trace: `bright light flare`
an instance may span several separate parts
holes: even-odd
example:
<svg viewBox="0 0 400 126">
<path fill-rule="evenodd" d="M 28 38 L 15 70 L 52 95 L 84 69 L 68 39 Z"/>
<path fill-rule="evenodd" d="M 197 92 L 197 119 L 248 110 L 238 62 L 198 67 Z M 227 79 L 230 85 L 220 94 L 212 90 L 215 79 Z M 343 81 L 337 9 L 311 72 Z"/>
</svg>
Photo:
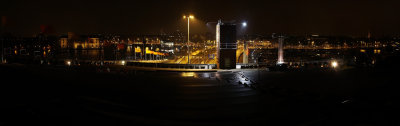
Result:
<svg viewBox="0 0 400 126">
<path fill-rule="evenodd" d="M 183 18 L 184 19 L 189 18 L 190 19 L 194 19 L 194 16 L 192 15 L 188 16 L 184 15 Z"/>
<path fill-rule="evenodd" d="M 242 25 L 244 27 L 248 26 L 247 25 L 247 22 L 243 22 Z"/>
<path fill-rule="evenodd" d="M 336 61 L 332 61 L 331 64 L 332 67 L 334 68 L 338 67 L 338 62 Z"/>
<path fill-rule="evenodd" d="M 69 66 L 71 66 L 71 61 L 67 61 L 66 64 Z"/>
<path fill-rule="evenodd" d="M 125 65 L 126 62 L 123 60 L 121 61 L 121 65 Z"/>
</svg>

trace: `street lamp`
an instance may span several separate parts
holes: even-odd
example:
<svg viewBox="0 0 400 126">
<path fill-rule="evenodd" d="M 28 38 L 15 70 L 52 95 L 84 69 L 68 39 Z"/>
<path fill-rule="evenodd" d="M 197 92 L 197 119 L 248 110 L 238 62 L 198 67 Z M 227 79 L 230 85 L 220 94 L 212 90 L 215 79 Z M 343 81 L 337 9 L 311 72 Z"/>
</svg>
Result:
<svg viewBox="0 0 400 126">
<path fill-rule="evenodd" d="M 66 64 L 67 66 L 71 66 L 71 61 L 67 61 Z"/>
<path fill-rule="evenodd" d="M 242 25 L 244 27 L 248 26 L 247 25 L 247 22 L 243 22 Z"/>
<path fill-rule="evenodd" d="M 243 64 L 248 64 L 248 56 L 247 51 L 248 53 L 248 48 L 246 40 L 247 40 L 246 37 L 245 33 L 244 32 L 243 50 L 244 50 L 243 53 Z M 242 22 L 242 27 L 244 30 L 247 26 L 247 22 L 243 21 L 245 22 Z"/>
<path fill-rule="evenodd" d="M 190 32 L 190 28 L 189 23 L 190 25 L 190 19 L 193 19 L 195 17 L 193 15 L 185 16 L 187 15 L 183 16 L 183 18 L 188 20 L 188 34 L 187 47 L 188 51 L 187 49 L 188 53 L 188 64 L 190 64 L 190 50 L 189 52 L 190 48 L 189 49 L 190 38 L 189 40 L 190 36 L 189 34 Z"/>
<path fill-rule="evenodd" d="M 338 62 L 337 61 L 333 61 L 332 60 L 331 65 L 333 68 L 337 68 L 338 66 Z"/>
</svg>

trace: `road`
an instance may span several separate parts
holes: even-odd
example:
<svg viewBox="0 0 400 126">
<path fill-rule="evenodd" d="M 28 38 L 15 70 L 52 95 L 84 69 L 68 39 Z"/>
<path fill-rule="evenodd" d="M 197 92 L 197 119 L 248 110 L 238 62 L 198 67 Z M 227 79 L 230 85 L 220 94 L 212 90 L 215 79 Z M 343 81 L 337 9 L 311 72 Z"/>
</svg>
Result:
<svg viewBox="0 0 400 126">
<path fill-rule="evenodd" d="M 379 124 L 384 125 L 397 124 L 395 117 L 388 116 L 396 109 L 397 101 L 391 100 L 380 103 L 359 100 L 354 95 L 344 94 L 324 94 L 293 88 L 275 86 L 271 84 L 268 90 L 256 89 L 239 84 L 240 80 L 248 82 L 256 79 L 257 71 L 237 71 L 201 72 L 197 73 L 189 72 L 145 72 L 137 71 L 126 74 L 117 74 L 97 73 L 90 71 L 78 71 L 30 66 L 0 66 L 3 76 L 2 81 L 8 83 L 2 83 L 1 88 L 3 102 L 1 106 L 2 116 L 0 124 L 5 125 L 24 125 L 28 124 L 49 125 L 340 125 Z M 263 72 L 262 76 L 287 76 L 281 73 L 270 73 Z M 386 110 L 379 110 L 383 106 Z"/>
</svg>

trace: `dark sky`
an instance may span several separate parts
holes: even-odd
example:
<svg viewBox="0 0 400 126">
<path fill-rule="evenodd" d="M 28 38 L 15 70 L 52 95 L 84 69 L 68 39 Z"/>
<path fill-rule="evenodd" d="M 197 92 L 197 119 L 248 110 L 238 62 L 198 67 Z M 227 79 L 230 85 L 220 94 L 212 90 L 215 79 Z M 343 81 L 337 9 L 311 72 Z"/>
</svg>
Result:
<svg viewBox="0 0 400 126">
<path fill-rule="evenodd" d="M 131 33 L 143 33 L 154 34 L 162 32 L 170 33 L 176 30 L 186 30 L 185 20 L 181 17 L 185 14 L 194 14 L 196 18 L 191 25 L 192 32 L 199 33 L 207 32 L 206 22 L 214 22 L 220 18 L 224 20 L 236 20 L 239 22 L 245 19 L 248 23 L 247 32 L 253 34 L 281 33 L 296 34 L 309 34 L 313 33 L 329 35 L 358 35 L 365 36 L 369 31 L 375 35 L 392 34 L 400 34 L 400 0 L 298 0 L 294 1 L 284 0 L 265 0 L 261 1 L 245 0 L 236 1 L 232 0 L 227 1 L 209 0 L 142 0 L 138 1 L 132 0 L 128 0 L 124 1 L 120 0 L 65 0 L 61 1 L 51 0 L 26 0 L 22 1 L 14 0 L 2 0 L 0 14 L 3 16 L 7 16 L 6 31 L 23 34 L 33 34 L 40 31 L 40 25 L 47 25 L 52 26 L 57 33 L 64 33 L 69 31 L 81 33 L 104 32 Z"/>
</svg>

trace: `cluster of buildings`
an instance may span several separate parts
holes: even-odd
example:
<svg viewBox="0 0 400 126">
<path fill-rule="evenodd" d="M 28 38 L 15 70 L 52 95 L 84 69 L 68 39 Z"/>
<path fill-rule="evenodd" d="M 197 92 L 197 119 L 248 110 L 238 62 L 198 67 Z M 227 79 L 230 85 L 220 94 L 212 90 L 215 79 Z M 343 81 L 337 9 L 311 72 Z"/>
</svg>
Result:
<svg viewBox="0 0 400 126">
<path fill-rule="evenodd" d="M 4 52 L 2 56 L 9 60 L 36 59 L 49 59 L 56 60 L 69 59 L 92 60 L 117 60 L 121 59 L 134 60 L 150 60 L 160 59 L 180 51 L 180 46 L 184 39 L 182 36 L 176 35 L 136 35 L 128 36 L 109 34 L 104 34 L 80 35 L 70 32 L 68 34 L 59 36 L 41 33 L 33 37 L 16 37 L 10 34 L 6 35 L 2 35 L 1 40 L 2 44 L 2 48 Z"/>
<path fill-rule="evenodd" d="M 400 38 L 394 38 L 375 39 L 367 38 L 335 37 L 317 35 L 295 36 L 285 35 L 284 39 L 278 39 L 272 35 L 263 36 L 259 35 L 238 35 L 236 32 L 236 25 L 232 23 L 218 22 L 216 34 L 209 33 L 202 35 L 196 35 L 201 37 L 197 37 L 193 36 L 192 42 L 187 43 L 186 35 L 181 33 L 150 35 L 132 35 L 110 34 L 98 34 L 80 35 L 72 32 L 62 35 L 54 35 L 43 33 L 38 34 L 33 37 L 16 37 L 10 34 L 3 34 L 1 38 L 3 52 L 1 57 L 10 62 L 16 61 L 21 62 L 28 62 L 43 63 L 43 60 L 55 63 L 66 59 L 75 60 L 137 60 L 153 60 L 176 59 L 180 57 L 184 59 L 188 54 L 197 52 L 200 56 L 215 58 L 218 67 L 225 68 L 234 68 L 237 63 L 260 63 L 264 60 L 273 59 L 278 59 L 276 49 L 281 46 L 284 50 L 312 50 L 317 51 L 310 54 L 306 51 L 285 51 L 281 50 L 282 60 L 284 55 L 307 55 L 307 57 L 323 57 L 327 55 L 335 55 L 339 53 L 344 54 L 339 51 L 322 51 L 325 50 L 336 50 L 357 49 L 361 53 L 366 52 L 371 48 L 375 54 L 381 53 L 382 48 L 391 47 L 400 47 Z M 292 56 L 295 58 L 285 58 L 289 61 L 296 61 L 296 56 Z M 283 44 L 279 44 L 279 40 L 281 40 Z M 271 51 L 259 51 L 261 50 L 273 50 Z"/>
</svg>

